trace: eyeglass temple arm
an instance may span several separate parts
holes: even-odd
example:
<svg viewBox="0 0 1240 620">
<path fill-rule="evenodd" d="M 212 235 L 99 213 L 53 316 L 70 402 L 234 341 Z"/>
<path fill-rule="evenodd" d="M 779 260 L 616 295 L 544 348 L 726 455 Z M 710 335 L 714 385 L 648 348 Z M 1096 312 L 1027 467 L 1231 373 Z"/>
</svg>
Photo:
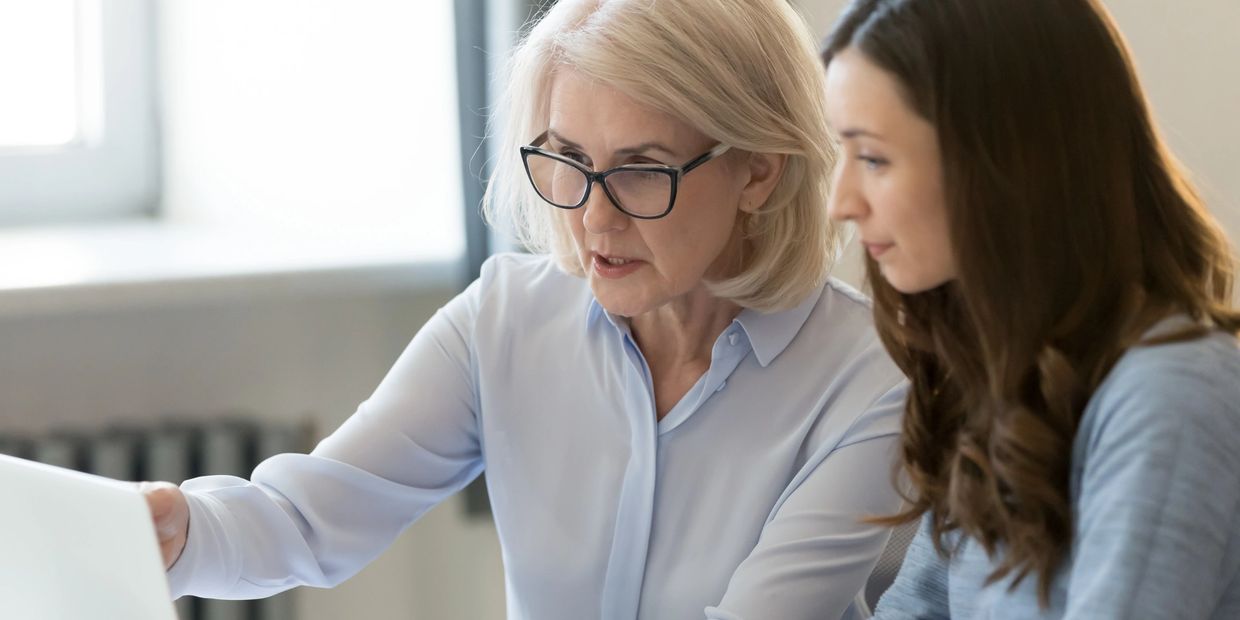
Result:
<svg viewBox="0 0 1240 620">
<path fill-rule="evenodd" d="M 530 142 L 527 146 L 534 147 L 539 147 L 546 142 L 549 136 L 549 130 L 547 130 L 538 135 L 534 140 Z"/>
<path fill-rule="evenodd" d="M 681 169 L 682 174 L 687 173 L 705 163 L 723 154 L 732 148 L 729 144 L 719 144 L 706 153 L 685 164 Z"/>
</svg>

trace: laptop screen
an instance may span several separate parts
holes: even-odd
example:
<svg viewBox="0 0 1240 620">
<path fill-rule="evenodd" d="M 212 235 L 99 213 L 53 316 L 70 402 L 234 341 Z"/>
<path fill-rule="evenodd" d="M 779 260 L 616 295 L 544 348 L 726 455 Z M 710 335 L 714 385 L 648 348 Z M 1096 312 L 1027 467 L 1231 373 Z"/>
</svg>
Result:
<svg viewBox="0 0 1240 620">
<path fill-rule="evenodd" d="M 0 505 L 0 618 L 21 618 L 25 620 L 59 620 L 71 618 L 106 620 L 172 620 L 176 617 L 146 500 L 129 484 L 16 458 L 0 455 L 0 485 L 5 500 Z"/>
</svg>

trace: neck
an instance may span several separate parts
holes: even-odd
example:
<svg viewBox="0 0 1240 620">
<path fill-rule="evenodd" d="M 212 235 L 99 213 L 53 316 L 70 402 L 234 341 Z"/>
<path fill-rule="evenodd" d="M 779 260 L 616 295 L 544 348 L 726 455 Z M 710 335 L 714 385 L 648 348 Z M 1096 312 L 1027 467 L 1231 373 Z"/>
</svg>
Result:
<svg viewBox="0 0 1240 620">
<path fill-rule="evenodd" d="M 741 308 L 730 301 L 719 299 L 708 292 L 703 285 L 664 305 L 630 319 L 630 327 L 636 342 L 650 365 L 664 368 L 704 362 L 709 363 L 714 342 L 740 312 Z"/>
</svg>

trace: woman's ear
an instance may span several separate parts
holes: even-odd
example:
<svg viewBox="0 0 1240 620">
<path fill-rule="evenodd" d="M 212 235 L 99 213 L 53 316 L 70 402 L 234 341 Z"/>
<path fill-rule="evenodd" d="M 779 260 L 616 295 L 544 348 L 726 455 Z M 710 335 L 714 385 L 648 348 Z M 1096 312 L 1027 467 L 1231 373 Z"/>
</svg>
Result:
<svg viewBox="0 0 1240 620">
<path fill-rule="evenodd" d="M 782 154 L 762 153 L 749 153 L 747 163 L 741 164 L 746 167 L 749 174 L 748 181 L 741 191 L 740 209 L 745 212 L 752 213 L 764 206 L 780 180 L 787 160 L 786 155 Z"/>
</svg>

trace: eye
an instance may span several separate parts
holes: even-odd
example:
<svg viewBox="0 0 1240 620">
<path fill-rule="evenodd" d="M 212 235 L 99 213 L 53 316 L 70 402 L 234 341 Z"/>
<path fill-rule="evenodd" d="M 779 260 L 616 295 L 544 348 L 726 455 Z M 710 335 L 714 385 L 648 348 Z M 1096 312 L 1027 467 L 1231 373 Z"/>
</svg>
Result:
<svg viewBox="0 0 1240 620">
<path fill-rule="evenodd" d="M 863 163 L 866 169 L 876 171 L 886 166 L 889 162 L 885 159 L 878 157 L 860 155 L 856 158 Z"/>
<path fill-rule="evenodd" d="M 588 158 L 578 152 L 570 149 L 566 150 L 560 151 L 560 155 L 573 161 L 587 165 Z"/>
<path fill-rule="evenodd" d="M 623 174 L 630 175 L 626 178 L 633 179 L 637 179 L 643 181 L 666 180 L 667 176 L 659 172 L 648 170 L 625 170 Z"/>
</svg>

